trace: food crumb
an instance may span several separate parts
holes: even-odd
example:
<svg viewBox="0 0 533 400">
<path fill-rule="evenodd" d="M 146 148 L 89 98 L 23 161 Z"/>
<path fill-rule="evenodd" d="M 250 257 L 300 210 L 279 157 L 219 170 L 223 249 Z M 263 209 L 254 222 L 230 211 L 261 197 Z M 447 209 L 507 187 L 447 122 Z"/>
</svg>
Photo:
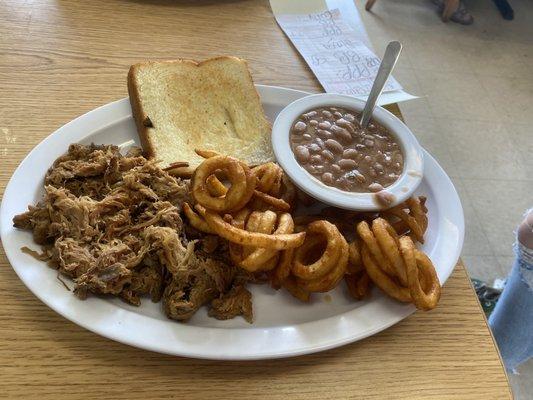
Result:
<svg viewBox="0 0 533 400">
<path fill-rule="evenodd" d="M 327 294 L 326 293 L 323 298 L 326 303 L 331 303 L 332 299 L 331 295 Z"/>
<path fill-rule="evenodd" d="M 397 198 L 392 194 L 388 192 L 381 190 L 383 191 L 378 192 L 373 195 L 375 201 L 378 205 L 386 207 L 390 207 L 394 202 Z"/>
</svg>

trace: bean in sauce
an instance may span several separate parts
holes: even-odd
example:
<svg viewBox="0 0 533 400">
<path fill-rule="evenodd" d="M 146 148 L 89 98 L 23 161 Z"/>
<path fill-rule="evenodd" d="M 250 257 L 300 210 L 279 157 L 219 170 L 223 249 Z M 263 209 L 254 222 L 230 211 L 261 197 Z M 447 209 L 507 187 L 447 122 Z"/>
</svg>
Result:
<svg viewBox="0 0 533 400">
<path fill-rule="evenodd" d="M 290 133 L 290 142 L 292 150 L 298 163 L 308 172 L 328 186 L 332 186 L 346 191 L 357 192 L 378 192 L 394 183 L 402 173 L 404 164 L 403 155 L 397 142 L 387 129 L 373 120 L 365 131 L 358 125 L 359 115 L 354 111 L 338 107 L 321 107 L 304 113 L 293 123 Z"/>
<path fill-rule="evenodd" d="M 321 154 L 324 159 L 331 162 L 335 161 L 335 157 L 333 153 L 329 150 L 325 149 L 327 150 L 323 150 Z"/>
</svg>

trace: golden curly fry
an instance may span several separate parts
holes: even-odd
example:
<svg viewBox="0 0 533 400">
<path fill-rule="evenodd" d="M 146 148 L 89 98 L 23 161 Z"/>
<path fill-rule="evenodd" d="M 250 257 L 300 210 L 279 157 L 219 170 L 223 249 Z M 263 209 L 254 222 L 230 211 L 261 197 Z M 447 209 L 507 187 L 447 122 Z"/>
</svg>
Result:
<svg viewBox="0 0 533 400">
<path fill-rule="evenodd" d="M 296 249 L 291 271 L 296 278 L 296 284 L 306 291 L 311 292 L 325 292 L 334 288 L 346 272 L 349 254 L 348 244 L 336 226 L 324 220 L 312 222 L 308 227 L 307 232 L 307 238 L 303 245 Z M 318 259 L 308 265 L 307 260 L 311 259 L 318 254 Z"/>
<path fill-rule="evenodd" d="M 346 241 L 334 225 L 326 221 L 322 220 L 311 223 L 307 229 L 307 240 L 296 250 L 292 269 L 292 273 L 297 277 L 306 280 L 316 279 L 322 277 L 332 269 L 338 261 L 344 248 L 343 245 Z M 305 259 L 309 257 L 313 248 L 325 241 L 326 246 L 318 260 L 310 264 L 305 264 Z"/>
<path fill-rule="evenodd" d="M 258 199 L 267 204 L 268 204 L 278 210 L 283 211 L 289 211 L 291 207 L 291 205 L 282 199 L 277 198 L 266 193 L 256 190 L 254 190 L 254 196 Z"/>
<path fill-rule="evenodd" d="M 362 221 L 357 225 L 356 229 L 359 236 L 366 246 L 366 247 L 375 259 L 378 265 L 389 275 L 394 276 L 395 271 L 389 260 L 385 256 L 382 251 L 371 229 L 366 221 Z"/>
<path fill-rule="evenodd" d="M 206 221 L 195 212 L 186 201 L 183 204 L 183 209 L 184 213 L 188 219 L 190 224 L 196 229 L 200 231 L 205 233 L 214 234 L 214 230 L 210 228 Z"/>
<path fill-rule="evenodd" d="M 304 242 L 305 237 L 305 233 L 283 234 L 277 235 L 249 232 L 234 226 L 227 222 L 219 215 L 214 212 L 208 210 L 204 207 L 200 205 L 196 205 L 197 211 L 201 214 L 212 229 L 220 236 L 231 242 L 242 245 L 269 248 L 279 250 L 283 250 L 298 247 Z"/>
<path fill-rule="evenodd" d="M 429 310 L 435 308 L 440 298 L 441 292 L 441 288 L 439 280 L 434 267 L 427 255 L 415 248 L 413 241 L 410 237 L 405 236 L 399 239 L 400 250 L 405 261 L 409 285 L 409 289 L 413 302 L 418 309 L 425 310 Z M 420 280 L 421 275 L 424 280 L 424 287 L 423 289 Z"/>
<path fill-rule="evenodd" d="M 441 287 L 434 267 L 427 255 L 416 248 L 410 236 L 399 237 L 389 223 L 380 217 L 372 221 L 372 230 L 366 221 L 362 221 L 357 226 L 357 230 L 362 240 L 360 251 L 366 272 L 374 284 L 391 297 L 402 302 L 411 302 L 418 308 L 422 310 L 430 310 L 436 306 L 440 297 Z M 347 281 L 348 285 L 355 283 Z M 353 295 L 352 290 L 349 285 L 349 290 Z"/>
<path fill-rule="evenodd" d="M 402 235 L 408 233 L 412 238 L 420 243 L 424 243 L 424 239 L 423 236 L 428 226 L 427 209 L 425 205 L 426 198 L 422 196 L 418 197 L 410 197 L 407 201 L 389 209 L 381 212 L 381 215 L 389 221 L 398 235 Z"/>
<path fill-rule="evenodd" d="M 253 246 L 242 246 L 232 243 L 230 249 L 240 248 L 238 251 L 239 255 L 238 259 L 233 259 L 236 265 L 251 272 L 261 271 L 274 268 L 278 259 L 273 257 L 277 255 L 277 250 L 268 249 L 266 253 L 261 253 L 261 257 L 257 258 L 256 253 L 259 249 Z M 254 211 L 250 215 L 245 225 L 245 231 L 271 234 L 276 224 L 277 214 L 271 211 L 260 212 Z M 242 264 L 244 260 L 248 260 L 246 264 Z"/>
<path fill-rule="evenodd" d="M 208 191 L 211 196 L 216 197 L 226 196 L 228 190 L 224 184 L 213 174 L 214 175 L 211 175 L 207 178 L 205 183 Z"/>
<path fill-rule="evenodd" d="M 299 215 L 293 217 L 294 222 L 297 227 L 301 228 L 302 231 L 305 230 L 310 223 L 324 219 L 319 215 Z"/>
<path fill-rule="evenodd" d="M 339 218 L 332 217 L 330 216 L 326 217 L 321 214 L 317 214 L 313 215 L 299 215 L 294 217 L 295 224 L 296 226 L 295 231 L 305 231 L 310 223 L 317 221 L 324 220 L 336 226 L 339 231 L 343 233 L 348 231 L 353 228 L 354 221 L 342 220 Z"/>
<path fill-rule="evenodd" d="M 187 162 L 181 162 L 177 161 L 179 162 L 174 162 L 169 164 L 167 167 L 163 168 L 164 171 L 168 171 L 173 169 L 176 168 L 189 167 L 189 163 Z"/>
<path fill-rule="evenodd" d="M 322 277 L 312 280 L 307 280 L 297 279 L 297 283 L 303 290 L 311 292 L 327 292 L 335 288 L 339 282 L 345 274 L 348 261 L 347 243 L 345 243 L 345 248 L 342 253 L 336 265 L 329 273 Z"/>
<path fill-rule="evenodd" d="M 277 219 L 277 215 L 270 211 L 262 213 L 254 211 L 249 215 L 248 219 L 238 225 L 234 223 L 235 226 L 243 226 L 244 229 L 250 232 L 254 232 L 267 234 L 271 234 Z M 234 263 L 239 266 L 252 272 L 254 272 L 262 269 L 263 265 L 276 254 L 275 250 L 266 257 L 261 260 L 261 263 L 257 263 L 253 265 L 249 265 L 245 268 L 242 264 L 242 261 L 251 255 L 256 249 L 254 246 L 241 246 L 231 242 L 230 247 L 230 255 Z"/>
<path fill-rule="evenodd" d="M 231 224 L 239 228 L 244 229 L 244 225 L 245 223 L 248 219 L 252 212 L 248 207 L 244 207 L 233 215 L 232 217 L 231 215 Z"/>
<path fill-rule="evenodd" d="M 282 286 L 293 296 L 299 300 L 303 302 L 309 302 L 310 298 L 310 292 L 305 290 L 300 286 L 296 282 L 294 277 L 290 276 L 285 280 L 284 279 Z"/>
<path fill-rule="evenodd" d="M 348 289 L 348 293 L 355 299 L 358 300 L 362 300 L 370 296 L 371 286 L 371 281 L 366 271 L 362 270 L 354 274 L 346 274 L 344 277 Z"/>
<path fill-rule="evenodd" d="M 250 169 L 242 162 L 231 157 L 222 156 L 212 150 L 197 150 L 198 154 L 207 159 L 196 170 L 192 179 L 192 192 L 198 214 L 186 202 L 183 208 L 185 214 L 192 226 L 201 231 L 215 234 L 229 241 L 229 256 L 236 265 L 254 274 L 262 273 L 275 289 L 284 288 L 301 301 L 309 301 L 311 292 L 329 292 L 344 278 L 350 295 L 357 300 L 369 297 L 373 283 L 390 296 L 402 302 L 412 302 L 420 309 L 428 310 L 436 306 L 440 296 L 440 285 L 434 268 L 427 256 L 415 248 L 412 239 L 421 243 L 428 224 L 424 197 L 414 197 L 397 206 L 379 213 L 353 213 L 331 207 L 325 208 L 317 215 L 292 217 L 288 212 L 292 208 L 297 197 L 311 205 L 310 199 L 298 191 L 281 168 L 276 163 L 266 163 Z M 353 224 L 355 220 L 357 237 L 348 244 L 343 234 L 353 239 Z"/>
<path fill-rule="evenodd" d="M 360 245 L 358 240 L 356 239 L 349 244 L 349 253 L 348 274 L 355 274 L 359 272 L 364 270 L 364 265 L 363 267 L 360 251 Z"/>
<path fill-rule="evenodd" d="M 375 237 L 384 255 L 390 263 L 394 271 L 394 273 L 403 286 L 407 286 L 407 276 L 405 264 L 400 254 L 398 246 L 398 236 L 388 222 L 381 218 L 377 218 L 372 223 L 372 229 Z"/>
<path fill-rule="evenodd" d="M 255 188 L 256 179 L 252 174 L 248 166 L 233 157 L 223 156 L 213 156 L 202 162 L 196 169 L 192 179 L 192 195 L 196 202 L 204 207 L 217 212 L 227 212 L 236 211 L 245 206 L 252 196 Z M 221 170 L 229 181 L 231 185 L 224 196 L 213 196 L 210 192 L 207 186 L 207 181 L 217 170 Z"/>
<path fill-rule="evenodd" d="M 186 163 L 173 163 L 173 164 L 165 169 L 165 170 L 168 174 L 177 178 L 186 179 L 190 179 L 193 175 L 195 170 L 196 169 L 187 165 L 183 165 Z"/>
<path fill-rule="evenodd" d="M 289 278 L 293 257 L 294 253 L 294 249 L 289 249 L 282 251 L 278 265 L 275 268 L 271 277 L 271 286 L 276 290 L 282 287 L 284 281 L 285 281 Z"/>
<path fill-rule="evenodd" d="M 295 187 L 279 165 L 271 162 L 252 168 L 252 172 L 257 179 L 257 185 L 254 194 L 255 199 L 252 203 L 252 208 L 259 210 L 263 210 L 271 208 L 282 211 L 288 211 L 293 207 L 296 191 Z"/>
<path fill-rule="evenodd" d="M 270 211 L 263 213 L 255 211 L 245 215 L 245 219 L 239 220 L 231 220 L 232 225 L 250 232 L 269 234 L 272 232 L 277 218 L 276 214 Z M 273 267 L 271 259 L 278 252 L 274 250 L 268 257 L 266 257 L 260 261 L 262 262 L 251 265 L 249 263 L 246 267 L 242 265 L 243 260 L 252 254 L 257 249 L 253 246 L 243 246 L 233 243 L 229 243 L 230 256 L 235 265 L 236 265 L 251 272 L 256 272 L 262 270 L 267 262 Z"/>
<path fill-rule="evenodd" d="M 195 149 L 195 151 L 199 156 L 204 158 L 206 159 L 217 156 L 220 156 L 221 154 L 213 150 L 203 149 Z"/>
<path fill-rule="evenodd" d="M 258 248 L 252 252 L 252 253 L 245 257 L 239 265 L 247 270 L 251 270 L 256 266 L 265 264 L 267 260 L 271 259 L 277 254 L 277 250 L 262 248 Z M 273 212 L 266 211 L 265 214 L 270 213 L 274 214 L 274 219 L 272 223 L 264 233 L 269 233 L 274 235 L 294 233 L 294 224 L 291 215 L 287 213 L 281 215 L 278 220 L 278 225 L 276 229 L 272 231 L 276 222 L 277 217 Z"/>
<path fill-rule="evenodd" d="M 367 246 L 363 246 L 361 251 L 364 265 L 367 272 L 370 278 L 376 286 L 377 286 L 384 292 L 391 297 L 401 302 L 411 302 L 411 296 L 408 288 L 400 286 L 394 279 L 382 270 L 374 260 Z"/>
<path fill-rule="evenodd" d="M 279 250 L 249 246 L 242 246 L 234 243 L 230 243 L 230 256 L 233 262 L 238 266 L 250 272 L 268 271 L 278 267 L 282 270 L 288 268 L 285 265 L 292 260 L 292 249 L 287 250 L 280 255 Z M 246 231 L 274 235 L 293 233 L 294 225 L 291 215 L 287 213 L 283 214 L 278 217 L 276 213 L 267 210 L 263 212 L 254 211 L 250 213 L 247 220 L 243 219 L 240 220 L 232 219 L 232 225 L 238 227 L 244 227 Z M 280 281 L 286 278 L 279 274 Z M 281 259 L 280 263 L 277 262 Z"/>
<path fill-rule="evenodd" d="M 281 184 L 281 180 L 284 173 L 282 169 L 276 163 L 270 162 L 252 168 L 252 172 L 257 179 L 257 189 L 264 193 L 270 193 L 275 196 L 279 195 L 278 191 Z"/>
</svg>

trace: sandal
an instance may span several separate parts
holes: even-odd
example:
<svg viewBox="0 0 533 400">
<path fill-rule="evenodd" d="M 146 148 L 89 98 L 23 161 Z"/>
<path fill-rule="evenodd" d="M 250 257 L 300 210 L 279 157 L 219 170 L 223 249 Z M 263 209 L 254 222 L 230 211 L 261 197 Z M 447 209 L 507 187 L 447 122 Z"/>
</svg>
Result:
<svg viewBox="0 0 533 400">
<path fill-rule="evenodd" d="M 469 25 L 473 23 L 474 19 L 472 15 L 468 11 L 461 0 L 457 9 L 450 18 L 451 21 L 464 25 Z M 445 7 L 444 0 L 433 0 L 433 3 L 438 6 L 438 11 L 441 15 Z"/>
</svg>

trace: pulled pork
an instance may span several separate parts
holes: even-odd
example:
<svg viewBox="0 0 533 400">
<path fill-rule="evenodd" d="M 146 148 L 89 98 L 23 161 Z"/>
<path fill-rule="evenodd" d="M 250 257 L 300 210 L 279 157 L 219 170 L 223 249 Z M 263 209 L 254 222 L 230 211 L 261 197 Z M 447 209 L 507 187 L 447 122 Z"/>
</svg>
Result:
<svg viewBox="0 0 533 400">
<path fill-rule="evenodd" d="M 236 285 L 227 293 L 222 296 L 218 299 L 213 300 L 211 309 L 209 311 L 209 316 L 212 316 L 218 319 L 230 319 L 241 314 L 250 324 L 253 320 L 253 311 L 251 305 L 251 294 L 243 285 Z"/>
<path fill-rule="evenodd" d="M 32 231 L 35 242 L 43 247 L 49 265 L 74 280 L 74 293 L 83 300 L 89 293 L 116 296 L 133 305 L 140 305 L 142 296 L 149 296 L 154 303 L 161 300 L 167 317 L 177 320 L 188 320 L 203 304 L 212 304 L 210 315 L 224 320 L 242 314 L 249 323 L 252 317 L 251 296 L 244 286 L 243 274 L 227 261 L 227 243 L 194 232 L 190 239 L 186 233 L 192 229 L 185 227 L 180 215 L 182 202 L 189 200 L 189 182 L 174 178 L 134 150 L 123 157 L 116 146 L 72 144 L 65 155 L 58 158 L 46 174 L 44 198 L 35 206 L 29 206 L 27 212 L 14 217 L 13 222 L 15 227 Z"/>
</svg>

